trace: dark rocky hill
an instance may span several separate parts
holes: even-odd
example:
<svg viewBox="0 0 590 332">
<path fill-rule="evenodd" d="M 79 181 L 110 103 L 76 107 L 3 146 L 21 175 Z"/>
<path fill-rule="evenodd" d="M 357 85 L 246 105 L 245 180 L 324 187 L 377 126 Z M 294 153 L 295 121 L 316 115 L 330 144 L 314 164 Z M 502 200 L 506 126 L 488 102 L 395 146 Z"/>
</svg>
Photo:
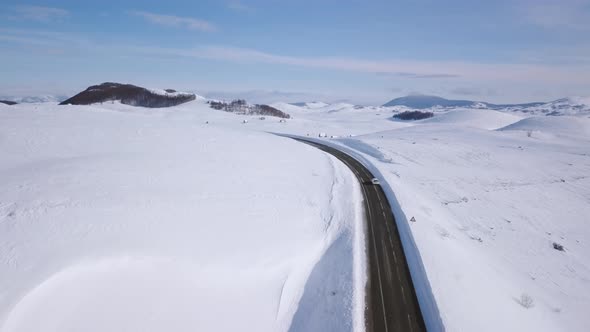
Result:
<svg viewBox="0 0 590 332">
<path fill-rule="evenodd" d="M 91 86 L 84 91 L 60 103 L 60 105 L 65 105 L 69 104 L 76 105 L 86 105 L 106 102 L 111 101 L 118 101 L 127 105 L 154 108 L 169 107 L 174 106 L 194 100 L 197 96 L 187 93 L 180 93 L 170 89 L 160 91 L 155 91 L 129 84 L 112 83 L 108 82 L 97 85 Z"/>
<path fill-rule="evenodd" d="M 16 102 L 12 101 L 4 100 L 0 100 L 0 104 L 1 103 L 8 105 L 13 105 L 17 104 Z"/>
</svg>

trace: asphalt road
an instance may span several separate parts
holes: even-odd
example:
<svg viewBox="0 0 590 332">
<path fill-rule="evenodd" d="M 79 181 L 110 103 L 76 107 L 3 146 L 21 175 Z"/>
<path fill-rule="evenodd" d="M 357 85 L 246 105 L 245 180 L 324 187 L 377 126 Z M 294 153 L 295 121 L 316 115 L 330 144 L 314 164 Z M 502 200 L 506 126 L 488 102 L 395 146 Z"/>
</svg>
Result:
<svg viewBox="0 0 590 332">
<path fill-rule="evenodd" d="M 398 331 L 427 331 L 418 302 L 396 223 L 389 203 L 381 186 L 372 184 L 371 179 L 375 177 L 358 161 L 344 152 L 317 142 L 304 139 L 292 138 L 299 141 L 313 146 L 333 155 L 351 169 L 360 182 L 364 198 L 367 226 L 368 278 L 366 297 L 366 308 L 365 315 L 367 332 L 385 331 L 389 332 Z"/>
</svg>

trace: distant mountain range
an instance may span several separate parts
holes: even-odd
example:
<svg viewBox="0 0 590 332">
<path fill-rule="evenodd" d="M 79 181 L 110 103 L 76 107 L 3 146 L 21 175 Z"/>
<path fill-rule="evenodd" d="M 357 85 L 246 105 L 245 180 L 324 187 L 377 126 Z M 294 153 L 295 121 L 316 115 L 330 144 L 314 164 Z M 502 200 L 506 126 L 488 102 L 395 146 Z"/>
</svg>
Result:
<svg viewBox="0 0 590 332">
<path fill-rule="evenodd" d="M 19 103 L 17 104 L 26 103 L 38 103 L 55 102 L 59 102 L 63 100 L 67 99 L 67 96 L 46 95 L 30 96 L 8 96 L 4 95 L 0 97 L 3 102 Z"/>
<path fill-rule="evenodd" d="M 121 103 L 133 106 L 139 106 L 152 108 L 169 107 L 177 105 L 197 99 L 195 94 L 178 92 L 172 89 L 162 90 L 151 90 L 133 85 L 107 82 L 97 85 L 91 86 L 78 94 L 60 103 L 60 105 L 65 105 L 69 104 L 76 105 L 87 105 L 112 101 L 120 101 Z"/>
<path fill-rule="evenodd" d="M 397 106 L 403 106 L 414 109 L 425 109 L 439 106 L 440 107 L 471 107 L 495 109 L 513 108 L 516 107 L 525 108 L 539 106 L 546 103 L 536 102 L 521 104 L 495 104 L 484 102 L 465 100 L 451 100 L 436 96 L 424 95 L 411 95 L 394 99 L 383 105 L 384 107 Z"/>
</svg>

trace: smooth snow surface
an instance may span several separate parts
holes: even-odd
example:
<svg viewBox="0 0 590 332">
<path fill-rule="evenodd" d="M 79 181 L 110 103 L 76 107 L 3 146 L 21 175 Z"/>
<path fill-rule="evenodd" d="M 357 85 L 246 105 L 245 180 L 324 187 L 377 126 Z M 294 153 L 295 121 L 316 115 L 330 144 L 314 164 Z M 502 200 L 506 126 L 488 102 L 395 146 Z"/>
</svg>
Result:
<svg viewBox="0 0 590 332">
<path fill-rule="evenodd" d="M 457 125 L 485 129 L 497 129 L 512 124 L 521 119 L 521 117 L 506 113 L 503 113 L 491 110 L 483 109 L 459 109 L 440 114 L 435 117 L 419 121 L 422 123 L 431 123 L 453 125 Z"/>
<path fill-rule="evenodd" d="M 584 110 L 573 106 L 559 111 L 573 116 L 539 116 L 527 117 L 527 113 L 462 108 L 450 110 L 438 110 L 433 118 L 421 121 L 391 121 L 386 108 L 358 110 L 353 108 L 335 113 L 302 113 L 298 116 L 313 123 L 302 128 L 288 128 L 294 134 L 315 136 L 316 132 L 325 132 L 329 138 L 334 133 L 342 138 L 324 140 L 360 155 L 390 191 L 389 196 L 403 237 L 414 241 L 404 241 L 405 249 L 411 256 L 416 249 L 423 265 L 412 268 L 413 280 L 422 281 L 421 267 L 429 280 L 424 286 L 431 289 L 446 331 L 586 331 L 590 321 L 586 312 L 590 305 L 590 229 L 587 218 L 590 214 L 590 142 L 589 121 Z M 435 311 L 425 308 L 426 318 Z M 564 251 L 555 250 L 554 245 L 563 246 Z M 345 138 L 347 132 L 358 134 Z M 410 264 L 421 263 L 410 259 Z M 429 298 L 420 301 L 429 304 Z"/>
<path fill-rule="evenodd" d="M 582 139 L 590 137 L 590 118 L 581 118 L 575 117 L 561 116 L 559 117 L 530 117 L 509 125 L 499 129 L 505 131 L 514 130 L 527 131 L 527 135 L 543 134 L 563 136 L 571 136 L 578 137 Z"/>
<path fill-rule="evenodd" d="M 329 324 L 336 330 L 362 329 L 364 298 L 364 258 L 360 190 L 351 172 L 335 159 L 314 148 L 271 134 L 251 131 L 237 123 L 237 116 L 209 109 L 205 103 L 196 101 L 182 108 L 160 112 L 116 104 L 104 105 L 112 110 L 90 106 L 27 105 L 0 109 L 0 265 L 0 331 L 186 331 L 205 330 L 228 331 L 303 331 L 300 324 Z M 206 124 L 204 120 L 210 113 L 228 124 Z M 311 321 L 306 312 L 319 311 Z M 330 296 L 316 298 L 319 293 Z"/>
</svg>

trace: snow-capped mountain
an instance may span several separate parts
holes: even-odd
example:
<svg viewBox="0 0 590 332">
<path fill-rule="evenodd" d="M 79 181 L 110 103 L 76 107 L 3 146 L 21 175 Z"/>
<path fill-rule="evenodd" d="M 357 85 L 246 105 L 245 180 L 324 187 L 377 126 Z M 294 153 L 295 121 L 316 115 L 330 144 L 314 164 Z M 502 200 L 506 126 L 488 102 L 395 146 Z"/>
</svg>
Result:
<svg viewBox="0 0 590 332">
<path fill-rule="evenodd" d="M 396 98 L 382 105 L 386 107 L 395 106 L 403 106 L 414 109 L 424 109 L 436 107 L 449 108 L 463 107 L 496 109 L 512 107 L 532 107 L 542 105 L 542 102 L 536 102 L 520 104 L 494 104 L 480 101 L 462 100 L 450 100 L 438 96 L 422 95 L 410 95 L 408 96 Z"/>
</svg>

